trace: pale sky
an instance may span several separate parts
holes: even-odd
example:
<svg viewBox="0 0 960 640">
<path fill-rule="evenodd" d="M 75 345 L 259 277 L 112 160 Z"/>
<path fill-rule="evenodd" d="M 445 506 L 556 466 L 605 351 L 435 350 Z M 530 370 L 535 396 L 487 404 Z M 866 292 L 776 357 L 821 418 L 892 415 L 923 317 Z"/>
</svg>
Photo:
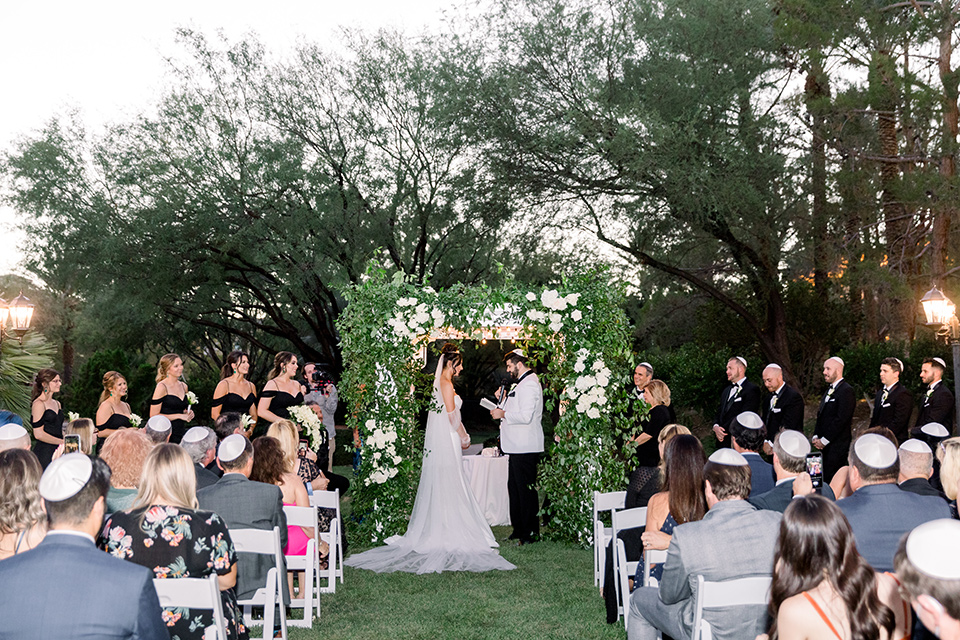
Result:
<svg viewBox="0 0 960 640">
<path fill-rule="evenodd" d="M 221 29 L 231 41 L 250 33 L 256 34 L 271 52 L 281 54 L 303 39 L 336 48 L 341 26 L 374 30 L 381 27 L 396 27 L 411 33 L 436 29 L 442 24 L 445 11 L 453 11 L 453 0 L 353 0 L 332 2 L 328 0 L 171 0 L 158 4 L 96 0 L 81 2 L 38 0 L 18 2 L 5 1 L 0 22 L 0 86 L 4 87 L 0 108 L 0 149 L 5 151 L 18 136 L 31 134 L 57 115 L 76 108 L 91 130 L 111 121 L 122 121 L 155 101 L 163 87 L 166 70 L 164 58 L 180 52 L 174 41 L 176 28 L 186 26 L 212 36 Z M 12 231 L 16 212 L 0 206 L 0 229 L 6 250 L 0 254 L 0 273 L 19 272 L 20 251 L 11 249 L 24 241 Z"/>
</svg>

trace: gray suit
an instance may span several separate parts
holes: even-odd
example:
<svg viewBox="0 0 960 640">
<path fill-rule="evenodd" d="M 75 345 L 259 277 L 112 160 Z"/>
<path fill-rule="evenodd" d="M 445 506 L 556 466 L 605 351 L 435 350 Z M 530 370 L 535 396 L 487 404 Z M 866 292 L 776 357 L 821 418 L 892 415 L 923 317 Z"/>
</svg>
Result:
<svg viewBox="0 0 960 640">
<path fill-rule="evenodd" d="M 170 640 L 153 584 L 154 572 L 133 563 L 117 559 L 97 549 L 92 541 L 84 537 L 70 534 L 51 533 L 35 548 L 0 562 L 0 583 L 3 593 L 0 601 L 0 640 L 71 640 L 75 639 L 122 640 L 130 639 L 151 640 Z"/>
<path fill-rule="evenodd" d="M 744 500 L 730 500 L 715 504 L 701 521 L 679 525 L 674 531 L 659 588 L 643 587 L 635 590 L 630 599 L 628 634 L 629 640 L 655 640 L 658 629 L 675 638 L 691 637 L 696 605 L 696 575 L 703 575 L 709 582 L 756 576 L 772 575 L 774 549 L 782 515 L 774 511 L 758 510 Z M 714 638 L 721 640 L 736 640 L 751 639 L 767 630 L 765 606 L 753 607 L 739 607 L 704 612 L 704 618 L 713 626 Z"/>
<path fill-rule="evenodd" d="M 940 518 L 950 518 L 950 510 L 945 500 L 939 497 L 918 495 L 901 489 L 894 483 L 861 486 L 852 496 L 840 500 L 836 503 L 847 518 L 854 533 L 859 553 L 878 571 L 893 571 L 893 559 L 900 540 L 903 535 L 923 523 Z"/>
<path fill-rule="evenodd" d="M 286 547 L 288 533 L 280 488 L 274 485 L 251 481 L 240 473 L 226 473 L 217 483 L 199 490 L 196 495 L 201 509 L 215 512 L 223 519 L 229 529 L 253 529 L 272 530 L 275 525 L 280 528 L 281 546 Z M 236 590 L 238 599 L 247 599 L 253 596 L 256 590 L 264 586 L 268 570 L 275 566 L 274 558 L 264 555 L 254 555 L 242 553 L 239 558 Z M 283 586 L 285 603 L 289 603 L 286 575 L 280 575 L 280 582 Z"/>
</svg>

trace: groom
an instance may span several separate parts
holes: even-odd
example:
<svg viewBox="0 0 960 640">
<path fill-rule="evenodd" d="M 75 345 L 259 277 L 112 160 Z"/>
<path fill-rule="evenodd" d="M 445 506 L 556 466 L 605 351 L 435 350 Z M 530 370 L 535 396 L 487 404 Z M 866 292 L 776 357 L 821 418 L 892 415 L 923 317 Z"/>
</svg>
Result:
<svg viewBox="0 0 960 640">
<path fill-rule="evenodd" d="M 539 536 L 539 498 L 535 487 L 539 460 L 544 448 L 544 437 L 541 422 L 543 403 L 542 389 L 536 374 L 526 366 L 526 357 L 522 350 L 517 349 L 508 353 L 505 358 L 507 372 L 516 383 L 509 392 L 505 389 L 499 399 L 500 407 L 489 411 L 494 419 L 501 419 L 501 450 L 509 455 L 508 484 L 511 523 L 514 529 L 509 539 L 517 539 L 520 545 L 534 542 Z"/>
</svg>

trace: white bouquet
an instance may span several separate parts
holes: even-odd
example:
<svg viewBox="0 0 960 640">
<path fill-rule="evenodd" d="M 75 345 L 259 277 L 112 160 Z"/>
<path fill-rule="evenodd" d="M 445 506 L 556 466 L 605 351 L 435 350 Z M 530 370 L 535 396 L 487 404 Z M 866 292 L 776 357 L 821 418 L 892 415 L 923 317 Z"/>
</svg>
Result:
<svg viewBox="0 0 960 640">
<path fill-rule="evenodd" d="M 251 428 L 255 426 L 256 422 L 252 416 L 246 413 L 241 414 L 241 425 L 243 430 L 246 431 Z"/>
<path fill-rule="evenodd" d="M 189 406 L 191 406 L 197 403 L 198 399 L 195 393 L 191 391 L 187 391 L 186 396 L 187 401 Z"/>
<path fill-rule="evenodd" d="M 68 422 L 72 422 L 79 419 L 81 417 L 79 413 L 71 411 L 67 411 L 67 418 Z"/>
<path fill-rule="evenodd" d="M 139 428 L 142 423 L 142 417 L 137 414 L 131 413 L 129 417 L 131 424 L 134 428 Z"/>
<path fill-rule="evenodd" d="M 311 408 L 301 405 L 288 408 L 290 417 L 301 426 L 302 433 L 308 437 L 311 448 L 315 450 L 323 444 L 327 433 L 321 421 Z"/>
</svg>

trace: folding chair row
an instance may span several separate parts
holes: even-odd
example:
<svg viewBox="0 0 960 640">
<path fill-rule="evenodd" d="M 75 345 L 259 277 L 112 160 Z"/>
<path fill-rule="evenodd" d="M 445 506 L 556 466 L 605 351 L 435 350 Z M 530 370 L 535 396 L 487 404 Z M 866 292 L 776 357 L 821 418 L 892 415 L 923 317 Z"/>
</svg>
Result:
<svg viewBox="0 0 960 640">
<path fill-rule="evenodd" d="M 230 529 L 230 536 L 238 553 L 269 555 L 274 556 L 275 566 L 269 569 L 264 587 L 258 589 L 252 598 L 238 601 L 239 605 L 243 607 L 245 624 L 249 628 L 261 622 L 253 619 L 252 610 L 254 606 L 263 607 L 263 640 L 274 638 L 274 625 L 276 612 L 279 611 L 281 635 L 283 640 L 287 640 L 287 632 L 286 609 L 283 602 L 283 594 L 282 581 L 286 580 L 282 549 L 280 539 L 279 527 L 275 527 L 271 530 L 249 529 Z"/>
<path fill-rule="evenodd" d="M 600 517 L 600 512 L 623 509 L 625 505 L 626 491 L 603 493 L 594 490 L 593 503 L 593 515 L 594 533 L 593 537 L 594 553 L 594 584 L 603 587 L 604 577 L 605 550 L 612 537 L 612 527 L 606 527 Z"/>
<path fill-rule="evenodd" d="M 629 576 L 636 573 L 638 562 L 627 562 L 623 542 L 617 535 L 622 531 L 644 527 L 646 522 L 647 507 L 638 507 L 629 509 L 617 510 L 612 511 L 612 539 L 615 545 L 614 552 L 614 568 L 615 584 L 618 606 L 618 618 L 623 614 L 625 627 L 627 623 L 626 608 L 626 603 L 629 599 Z"/>
<path fill-rule="evenodd" d="M 209 610 L 213 612 L 214 624 L 207 628 L 204 633 L 204 640 L 227 640 L 227 631 L 217 575 L 212 574 L 206 578 L 154 578 L 154 585 L 158 595 L 161 607 L 178 607 Z"/>
<path fill-rule="evenodd" d="M 316 508 L 289 506 L 283 507 L 288 526 L 301 526 L 312 531 L 312 538 L 308 540 L 305 555 L 285 555 L 287 571 L 300 571 L 305 574 L 300 586 L 300 597 L 295 598 L 291 592 L 290 607 L 303 609 L 303 619 L 287 619 L 287 625 L 301 627 L 312 627 L 315 606 L 317 619 L 320 619 L 320 583 L 319 528 Z"/>
<path fill-rule="evenodd" d="M 327 578 L 326 586 L 321 589 L 321 593 L 334 593 L 336 589 L 336 581 L 338 577 L 341 584 L 343 583 L 343 548 L 341 544 L 341 536 L 340 527 L 341 519 L 339 490 L 333 491 L 315 491 L 310 497 L 311 507 L 320 508 L 335 509 L 336 515 L 332 520 L 328 531 L 319 533 L 319 539 L 325 541 L 329 545 L 328 560 L 328 566 L 326 570 L 320 570 L 319 576 Z"/>
</svg>

